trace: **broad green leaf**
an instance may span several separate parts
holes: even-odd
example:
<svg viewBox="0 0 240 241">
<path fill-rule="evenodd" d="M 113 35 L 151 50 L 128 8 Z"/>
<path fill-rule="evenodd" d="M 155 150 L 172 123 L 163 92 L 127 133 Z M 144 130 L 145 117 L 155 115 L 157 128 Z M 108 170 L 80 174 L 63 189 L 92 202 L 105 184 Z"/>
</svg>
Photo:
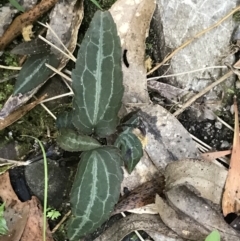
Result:
<svg viewBox="0 0 240 241">
<path fill-rule="evenodd" d="M 57 116 L 56 125 L 58 129 L 61 129 L 66 128 L 71 129 L 75 129 L 74 125 L 73 127 L 72 118 L 73 114 L 72 111 L 68 112 L 66 111 L 61 113 Z"/>
<path fill-rule="evenodd" d="M 121 133 L 116 140 L 114 145 L 120 149 L 121 151 L 122 157 L 129 173 L 131 173 L 137 164 L 140 160 L 143 155 L 143 150 L 141 142 L 136 135 L 132 133 L 132 128 L 128 128 L 128 129 Z"/>
<path fill-rule="evenodd" d="M 89 135 L 94 132 L 100 137 L 104 137 L 113 133 L 115 130 L 118 123 L 118 119 L 117 115 L 121 105 L 121 101 L 123 94 L 122 74 L 121 65 L 121 49 L 120 40 L 117 34 L 116 26 L 110 13 L 98 11 L 95 14 L 88 30 L 82 42 L 78 55 L 75 68 L 72 73 L 74 97 L 73 101 L 74 115 L 73 124 L 79 131 Z"/>
<path fill-rule="evenodd" d="M 79 164 L 75 179 L 70 196 L 70 201 L 72 208 L 73 217 L 68 224 L 68 236 L 70 240 L 79 240 L 79 238 L 93 231 L 105 222 L 109 218 L 112 211 L 119 198 L 120 190 L 120 185 L 123 178 L 122 168 L 121 170 L 122 160 L 119 151 L 116 147 L 105 147 L 107 146 L 85 152 L 81 156 L 81 160 Z"/>
<path fill-rule="evenodd" d="M 46 63 L 53 66 L 53 67 L 57 67 L 59 63 L 59 61 L 54 54 L 49 54 L 43 53 L 45 54 L 38 54 L 30 56 L 24 64 L 18 76 L 15 86 L 14 91 L 14 95 L 18 94 L 19 93 L 23 94 L 33 89 L 47 80 L 47 78 L 54 72 L 44 65 L 46 64 Z"/>
<path fill-rule="evenodd" d="M 79 134 L 75 131 L 71 129 L 63 129 L 59 131 L 61 132 L 60 133 L 57 138 L 57 142 L 61 148 L 67 151 L 73 152 L 82 151 L 86 151 L 94 149 L 100 147 L 101 145 L 98 141 L 91 137 L 81 134 Z"/>
<path fill-rule="evenodd" d="M 7 234 L 8 230 L 7 224 L 5 219 L 4 216 L 4 211 L 5 203 L 4 203 L 0 205 L 0 235 L 4 235 Z"/>
<path fill-rule="evenodd" d="M 220 241 L 221 237 L 220 238 L 220 233 L 216 230 L 213 231 L 209 234 L 205 240 L 206 241 Z"/>
</svg>

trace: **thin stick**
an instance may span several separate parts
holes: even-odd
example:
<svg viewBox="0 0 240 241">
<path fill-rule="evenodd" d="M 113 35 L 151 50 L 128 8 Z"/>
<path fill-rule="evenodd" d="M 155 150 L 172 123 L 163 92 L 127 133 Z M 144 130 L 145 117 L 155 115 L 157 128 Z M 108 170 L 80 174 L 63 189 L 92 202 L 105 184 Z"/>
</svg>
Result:
<svg viewBox="0 0 240 241">
<path fill-rule="evenodd" d="M 58 74 L 70 82 L 72 82 L 72 79 L 71 78 L 60 71 L 52 66 L 46 63 L 45 66 L 46 64 L 46 68 L 47 67 L 57 74 Z"/>
<path fill-rule="evenodd" d="M 68 211 L 68 213 L 66 213 L 62 219 L 60 221 L 54 228 L 51 232 L 54 233 L 56 232 L 59 227 L 60 227 L 62 223 L 64 223 L 66 219 L 70 216 L 71 212 L 72 211 Z"/>
<path fill-rule="evenodd" d="M 51 31 L 52 33 L 63 47 L 67 52 L 70 57 L 70 59 L 71 59 L 75 62 L 76 62 L 76 58 L 74 56 L 68 49 L 64 44 L 57 34 L 56 33 L 51 27 L 48 23 L 44 24 L 40 22 L 38 22 L 39 24 L 45 27 Z"/>
<path fill-rule="evenodd" d="M 153 80 L 163 78 L 173 77 L 187 74 L 196 72 L 205 70 L 212 69 L 227 68 L 227 66 L 210 66 L 212 67 L 207 67 L 194 70 L 184 72 L 180 73 L 173 74 L 169 75 L 165 75 L 153 77 L 146 79 L 149 80 Z"/>
<path fill-rule="evenodd" d="M 55 45 L 53 44 L 45 38 L 40 35 L 38 37 L 45 42 L 60 52 L 64 55 L 65 55 L 65 57 L 69 58 L 67 59 L 72 59 L 74 61 L 71 57 L 72 56 L 70 56 Z"/>
<path fill-rule="evenodd" d="M 173 113 L 174 116 L 178 116 L 180 114 L 193 103 L 199 98 L 205 94 L 209 91 L 216 86 L 221 83 L 233 74 L 233 73 L 234 72 L 230 71 L 228 72 L 223 76 L 219 79 L 208 86 L 203 90 L 191 98 L 186 102 L 183 104 L 181 108 Z"/>
<path fill-rule="evenodd" d="M 0 65 L 0 68 L 4 69 L 17 70 L 21 70 L 22 67 L 8 66 Z"/>
<path fill-rule="evenodd" d="M 219 117 L 217 116 L 216 115 L 216 119 L 228 128 L 229 130 L 234 131 L 234 128 L 232 127 Z M 214 115 L 215 115 L 215 114 L 214 113 Z"/>
<path fill-rule="evenodd" d="M 193 135 L 191 133 L 190 135 L 197 145 L 200 150 L 200 146 L 203 151 L 203 153 L 207 151 L 212 150 L 212 147 L 208 145 Z M 228 164 L 228 162 L 223 158 L 217 158 L 223 162 Z M 219 164 L 219 162 L 215 161 L 213 162 Z"/>
<path fill-rule="evenodd" d="M 40 102 L 39 104 L 45 109 L 50 116 L 52 116 L 52 118 L 56 120 L 57 119 L 55 115 L 42 103 Z M 36 100 L 38 98 L 34 96 L 33 96 Z"/>
<path fill-rule="evenodd" d="M 0 166 L 2 166 L 4 164 L 13 164 L 17 166 L 24 166 L 29 165 L 30 162 L 28 161 L 23 161 L 25 162 L 19 161 L 6 159 L 4 158 L 0 158 Z"/>
<path fill-rule="evenodd" d="M 47 102 L 57 99 L 62 98 L 68 96 L 73 96 L 73 92 L 69 92 L 64 94 L 59 95 L 46 99 L 40 102 L 43 103 Z"/>
<path fill-rule="evenodd" d="M 195 35 L 194 37 L 187 41 L 179 47 L 172 52 L 171 54 L 164 58 L 164 60 L 148 72 L 147 75 L 151 74 L 152 73 L 164 64 L 169 60 L 177 53 L 191 43 L 195 40 L 197 39 L 206 33 L 218 26 L 224 21 L 234 14 L 236 12 L 240 10 L 240 6 L 238 6 L 225 16 L 217 22 L 206 29 L 203 30 Z"/>
</svg>

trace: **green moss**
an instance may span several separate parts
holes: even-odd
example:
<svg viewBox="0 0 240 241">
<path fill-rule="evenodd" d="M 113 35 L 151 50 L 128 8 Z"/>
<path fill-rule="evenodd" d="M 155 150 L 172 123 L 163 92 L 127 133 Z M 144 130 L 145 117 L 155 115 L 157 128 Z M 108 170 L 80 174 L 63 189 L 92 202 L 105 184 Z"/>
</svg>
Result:
<svg viewBox="0 0 240 241">
<path fill-rule="evenodd" d="M 12 76 L 14 76 L 19 72 L 17 71 L 5 69 L 0 69 L 0 79 L 2 82 L 0 85 L 0 108 L 2 108 L 3 104 L 12 93 L 14 88 L 14 81 L 12 80 Z M 14 55 L 8 52 L 4 52 L 4 53 L 1 57 L 1 64 L 8 66 L 14 66 L 14 67 L 18 66 L 17 59 L 18 58 Z M 4 81 L 5 80 L 7 81 Z"/>
<path fill-rule="evenodd" d="M 5 64 L 8 66 L 16 66 L 14 67 L 18 66 L 17 58 L 16 55 L 12 54 L 9 52 L 4 52 L 4 56 L 3 56 Z"/>
<path fill-rule="evenodd" d="M 233 14 L 232 18 L 234 22 L 239 23 L 240 21 L 240 11 L 237 11 L 237 12 Z"/>
</svg>

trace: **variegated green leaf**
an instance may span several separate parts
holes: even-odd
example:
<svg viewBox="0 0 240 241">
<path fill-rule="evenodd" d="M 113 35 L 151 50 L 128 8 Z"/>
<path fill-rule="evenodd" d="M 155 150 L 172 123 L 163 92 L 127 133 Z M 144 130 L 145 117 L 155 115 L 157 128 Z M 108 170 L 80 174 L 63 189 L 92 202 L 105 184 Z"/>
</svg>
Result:
<svg viewBox="0 0 240 241">
<path fill-rule="evenodd" d="M 117 34 L 116 26 L 110 13 L 97 11 L 83 40 L 77 57 L 76 66 L 72 73 L 74 97 L 73 101 L 74 113 L 74 118 L 73 123 L 77 129 L 86 134 L 90 134 L 94 132 L 100 137 L 104 137 L 114 132 L 118 123 L 118 119 L 117 114 L 121 106 L 121 101 L 123 93 L 121 62 L 121 49 L 120 40 Z"/>
<path fill-rule="evenodd" d="M 79 134 L 75 131 L 71 129 L 62 129 L 59 134 L 57 138 L 57 142 L 61 148 L 67 151 L 74 152 L 82 151 L 86 151 L 94 149 L 100 147 L 101 145 L 99 142 L 91 137 L 81 134 Z"/>
<path fill-rule="evenodd" d="M 123 178 L 122 169 L 121 170 L 122 160 L 119 151 L 116 147 L 105 147 L 107 146 L 90 151 L 84 152 L 81 156 L 81 160 L 79 164 L 75 179 L 70 196 L 70 200 L 72 207 L 72 212 L 73 216 L 68 225 L 68 236 L 70 240 L 79 240 L 79 238 L 93 231 L 108 219 L 113 209 L 119 198 L 120 190 L 120 185 Z"/>
<path fill-rule="evenodd" d="M 58 129 L 61 129 L 65 128 L 70 129 L 75 129 L 74 125 L 73 127 L 72 119 L 73 115 L 72 111 L 68 112 L 66 111 L 61 113 L 57 116 L 56 125 Z"/>
<path fill-rule="evenodd" d="M 132 133 L 132 128 L 128 128 L 128 129 L 121 133 L 116 140 L 114 145 L 120 149 L 121 151 L 122 157 L 129 173 L 131 173 L 137 164 L 140 160 L 143 155 L 143 150 L 141 142 L 136 135 Z"/>
<path fill-rule="evenodd" d="M 17 79 L 14 90 L 14 95 L 15 95 L 19 93 L 23 94 L 28 92 L 30 91 L 47 80 L 47 78 L 54 72 L 44 65 L 46 64 L 46 63 L 53 66 L 53 67 L 57 67 L 59 63 L 59 61 L 54 54 L 48 54 L 44 53 L 42 54 L 38 54 L 30 56 L 24 64 L 17 78 Z"/>
</svg>

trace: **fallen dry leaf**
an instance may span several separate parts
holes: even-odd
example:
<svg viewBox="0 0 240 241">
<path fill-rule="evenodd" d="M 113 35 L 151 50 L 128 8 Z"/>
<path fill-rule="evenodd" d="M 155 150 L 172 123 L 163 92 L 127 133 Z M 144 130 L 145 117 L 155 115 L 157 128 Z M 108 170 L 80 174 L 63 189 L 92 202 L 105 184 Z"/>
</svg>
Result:
<svg viewBox="0 0 240 241">
<path fill-rule="evenodd" d="M 83 18 L 83 0 L 73 0 L 71 1 L 61 1 L 56 4 L 50 16 L 51 17 L 49 25 L 53 31 L 60 35 L 58 36 L 72 54 L 75 49 L 77 40 L 78 32 L 81 22 Z M 0 111 L 0 119 L 6 118 L 10 113 L 17 109 L 28 101 L 50 77 L 43 81 L 43 83 L 34 89 L 24 94 L 19 94 L 14 96 L 10 96 L 9 98 Z M 62 56 L 58 70 L 61 71 L 65 66 L 69 60 L 66 56 Z M 49 29 L 47 32 L 46 39 L 53 41 L 53 37 L 51 32 Z M 56 38 L 54 38 L 54 42 L 56 45 Z M 56 74 L 54 72 L 51 77 Z"/>
<path fill-rule="evenodd" d="M 21 241 L 42 241 L 43 239 L 43 211 L 41 205 L 39 201 L 34 195 L 30 201 L 28 201 L 30 209 L 29 216 L 27 221 L 26 226 L 23 232 L 21 239 Z M 46 241 L 54 241 L 54 240 L 50 231 L 48 227 L 47 226 L 46 235 Z"/>
<path fill-rule="evenodd" d="M 162 192 L 164 188 L 164 178 L 163 176 L 156 179 L 154 179 L 145 183 L 133 190 L 127 195 L 123 196 L 115 207 L 114 211 L 113 211 L 112 215 L 122 212 L 142 207 L 148 204 L 154 203 L 154 201 L 156 193 L 162 193 Z"/>
<path fill-rule="evenodd" d="M 155 203 L 159 214 L 163 222 L 181 237 L 185 238 L 188 240 L 204 240 L 204 237 L 208 236 L 209 231 L 202 225 L 194 221 L 184 213 L 178 212 L 167 203 L 167 201 L 162 198 L 158 195 L 156 195 Z"/>
<path fill-rule="evenodd" d="M 123 0 L 119 0 L 111 7 L 110 11 L 117 26 L 119 36 L 121 41 L 123 53 L 123 62 L 122 66 L 123 74 L 123 82 L 125 89 L 123 99 L 123 104 L 130 103 L 149 103 L 149 98 L 147 90 L 146 70 L 144 65 L 145 53 L 145 40 L 148 34 L 150 22 L 156 5 L 154 0 L 143 0 L 135 1 Z"/>
<path fill-rule="evenodd" d="M 232 151 L 230 150 L 224 150 L 226 151 L 221 151 L 211 152 L 201 153 L 202 158 L 207 161 L 212 161 L 218 158 L 219 158 L 223 157 L 232 153 Z"/>
<path fill-rule="evenodd" d="M 14 39 L 19 35 L 21 34 L 23 28 L 31 24 L 35 21 L 52 7 L 55 5 L 58 0 L 42 0 L 41 2 L 28 11 L 25 12 L 20 15 L 14 19 L 14 20 L 8 28 L 0 38 L 0 51 L 4 50 L 5 47 Z"/>
<path fill-rule="evenodd" d="M 173 209 L 179 213 L 183 213 L 187 215 L 195 224 L 200 225 L 210 232 L 213 230 L 217 230 L 220 232 L 222 241 L 234 241 L 239 240 L 240 234 L 235 230 L 227 224 L 222 215 L 221 211 L 217 209 L 217 206 L 210 202 L 206 199 L 202 197 L 194 187 L 187 184 L 181 185 L 177 185 L 170 189 L 165 192 L 166 199 Z M 170 228 L 174 228 L 176 224 L 168 222 Z M 191 239 L 197 241 L 202 239 L 196 238 L 198 239 Z M 193 226 L 190 225 L 188 228 L 191 229 Z M 181 235 L 181 232 L 177 234 Z M 209 163 L 208 161 L 204 163 Z M 220 205 L 218 207 L 220 210 Z"/>
<path fill-rule="evenodd" d="M 236 98 L 235 96 L 234 101 L 235 119 L 234 134 L 233 143 L 232 154 L 231 156 L 229 169 L 225 186 L 225 189 L 223 194 L 222 205 L 223 215 L 225 216 L 230 213 L 233 213 L 240 214 L 240 160 L 240 148 L 239 131 L 239 127 L 238 110 Z"/>
<path fill-rule="evenodd" d="M 21 241 L 43 241 L 43 212 L 40 204 L 36 197 L 32 197 L 32 199 L 25 202 L 21 202 L 16 195 L 11 185 L 8 171 L 0 176 L 0 196 L 2 200 L 5 204 L 6 209 L 4 213 L 4 216 L 7 222 L 7 226 L 9 230 L 9 234 L 0 237 L 0 241 L 19 241 L 21 238 Z M 54 241 L 52 235 L 50 231 L 47 226 L 46 237 L 46 241 Z"/>
<path fill-rule="evenodd" d="M 204 198 L 221 207 L 221 199 L 225 182 L 227 175 L 227 170 L 223 166 L 219 166 L 212 162 L 208 162 L 203 160 L 193 159 L 186 159 L 169 163 L 165 170 L 165 190 L 168 190 L 175 186 L 187 184 L 193 186 L 198 193 Z"/>
<path fill-rule="evenodd" d="M 143 104 L 136 107 L 130 107 L 126 109 L 129 113 L 135 111 L 135 115 L 142 120 L 146 133 L 146 138 L 147 142 L 144 148 L 144 154 L 140 161 L 130 175 L 124 171 L 124 179 L 122 183 L 122 190 L 125 186 L 130 190 L 132 190 L 143 183 L 151 180 L 154 176 L 164 172 L 165 167 L 171 162 L 188 158 L 199 158 L 199 152 L 189 133 L 175 117 L 165 109 L 159 105 L 148 104 L 150 105 Z"/>
<path fill-rule="evenodd" d="M 109 228 L 101 235 L 97 238 L 93 240 L 96 241 L 108 241 L 112 240 L 115 241 L 122 240 L 125 236 L 133 231 L 138 230 L 150 231 L 159 233 L 162 235 L 162 239 L 158 239 L 161 240 L 180 240 L 182 241 L 182 239 L 178 239 L 176 234 L 163 223 L 158 215 L 143 214 L 143 215 L 132 214 L 122 219 L 121 219 L 115 223 Z"/>
<path fill-rule="evenodd" d="M 43 95 L 43 96 L 29 104 L 25 106 L 23 106 L 17 110 L 13 112 L 5 118 L 2 120 L 0 120 L 0 130 L 2 130 L 13 123 L 19 119 L 32 109 L 37 105 L 44 99 L 45 99 L 47 95 Z"/>
<path fill-rule="evenodd" d="M 18 198 L 12 188 L 9 177 L 9 173 L 7 172 L 1 175 L 0 176 L 0 196 L 3 202 L 5 202 L 5 208 L 4 217 L 6 220 L 9 231 L 7 235 L 0 236 L 0 241 L 16 241 L 20 240 L 21 237 L 26 224 L 29 213 L 29 205 L 26 201 L 26 203 L 22 203 Z"/>
</svg>

